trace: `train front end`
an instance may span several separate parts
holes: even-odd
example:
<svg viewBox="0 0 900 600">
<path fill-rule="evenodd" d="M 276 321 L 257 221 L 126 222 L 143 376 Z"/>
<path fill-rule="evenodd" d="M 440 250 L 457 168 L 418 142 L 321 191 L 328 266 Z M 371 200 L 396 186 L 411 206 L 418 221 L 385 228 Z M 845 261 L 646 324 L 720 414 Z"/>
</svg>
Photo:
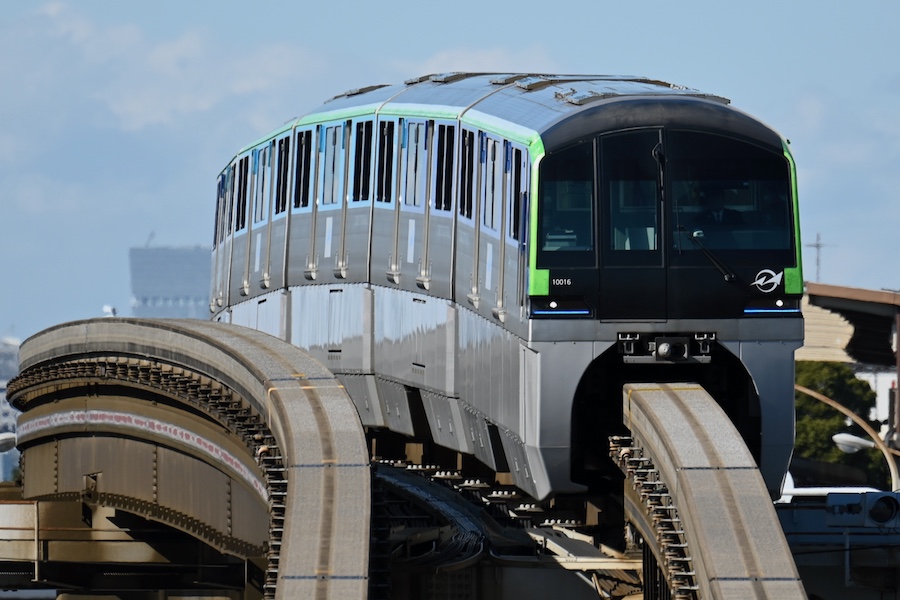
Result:
<svg viewBox="0 0 900 600">
<path fill-rule="evenodd" d="M 802 344 L 803 328 L 800 303 L 803 296 L 795 167 L 786 141 L 765 125 L 712 97 L 662 97 L 617 98 L 563 121 L 543 136 L 545 152 L 536 170 L 537 193 L 531 207 L 529 291 L 532 347 L 541 354 L 541 398 L 573 393 L 572 413 L 563 415 L 544 399 L 540 429 L 550 438 L 554 427 L 571 430 L 571 481 L 594 488 L 608 479 L 607 438 L 620 432 L 622 387 L 625 383 L 694 381 L 703 385 L 731 417 L 758 462 L 770 493 L 777 497 L 790 460 L 794 436 L 793 351 Z"/>
</svg>

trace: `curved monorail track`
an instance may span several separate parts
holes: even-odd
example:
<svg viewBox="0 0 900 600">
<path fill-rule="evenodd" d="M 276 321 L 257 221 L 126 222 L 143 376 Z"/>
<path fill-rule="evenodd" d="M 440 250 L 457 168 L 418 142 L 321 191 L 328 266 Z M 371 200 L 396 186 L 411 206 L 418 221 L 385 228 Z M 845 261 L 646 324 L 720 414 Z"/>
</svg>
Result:
<svg viewBox="0 0 900 600">
<path fill-rule="evenodd" d="M 72 424 L 61 426 L 52 415 L 23 442 L 26 462 L 32 462 L 29 448 L 58 447 L 60 434 L 91 445 L 97 435 L 144 437 L 152 442 L 190 454 L 186 444 L 155 432 L 129 431 L 129 416 L 139 415 L 141 426 L 170 417 L 175 424 L 216 422 L 226 432 L 217 436 L 214 429 L 194 447 L 195 464 L 205 461 L 223 472 L 252 471 L 246 478 L 263 480 L 269 523 L 266 538 L 260 546 L 241 539 L 238 514 L 232 514 L 231 503 L 221 509 L 225 515 L 206 524 L 191 522 L 190 503 L 162 489 L 147 500 L 135 499 L 127 477 L 103 480 L 94 500 L 136 511 L 185 530 L 230 553 L 265 551 L 268 566 L 263 590 L 266 597 L 365 598 L 368 582 L 368 568 L 371 476 L 365 439 L 354 405 L 333 375 L 302 350 L 258 331 L 220 323 L 175 320 L 99 319 L 65 324 L 42 332 L 21 345 L 21 374 L 9 384 L 9 399 L 24 412 L 21 423 L 25 431 L 45 402 L 78 402 Z M 81 490 L 67 491 L 64 475 L 55 475 L 42 497 L 64 499 L 77 496 Z M 228 454 L 230 469 L 212 461 L 209 448 L 229 448 L 243 444 L 245 449 Z M 115 418 L 84 425 L 98 414 L 97 405 Z M 170 408 L 146 416 L 159 402 Z M 209 466 L 193 467 L 195 473 L 209 472 Z M 204 493 L 198 488 L 180 497 Z M 156 487 L 157 466 L 154 462 L 153 480 Z M 214 503 L 214 493 L 204 495 Z"/>
<path fill-rule="evenodd" d="M 645 598 L 669 597 L 691 599 L 789 599 L 806 597 L 791 554 L 758 467 L 734 426 L 713 398 L 699 385 L 691 383 L 629 384 L 624 387 L 623 419 L 632 437 L 611 439 L 611 454 L 626 474 L 626 511 L 629 521 L 636 527 L 664 575 L 658 595 L 647 586 L 654 576 L 644 564 Z"/>
<path fill-rule="evenodd" d="M 92 448 L 97 439 L 130 437 L 135 448 L 156 445 L 155 456 L 171 451 L 193 456 L 195 463 L 184 463 L 189 474 L 213 467 L 231 477 L 223 527 L 194 517 L 191 507 L 166 494 L 164 480 L 152 472 L 160 492 L 148 500 L 130 488 L 131 479 L 109 477 L 98 484 L 92 501 L 135 512 L 184 530 L 229 554 L 265 557 L 267 568 L 262 590 L 266 597 L 365 598 L 371 591 L 371 470 L 365 436 L 354 405 L 335 376 L 304 351 L 259 331 L 212 322 L 99 319 L 60 325 L 31 338 L 22 346 L 20 375 L 9 384 L 9 399 L 24 411 L 20 427 L 29 473 L 48 460 L 59 460 L 64 442 L 69 449 Z M 804 591 L 759 469 L 733 423 L 701 385 L 690 383 L 625 385 L 622 416 L 631 436 L 611 438 L 610 455 L 626 474 L 624 501 L 627 522 L 645 543 L 644 599 L 805 598 Z M 439 552 L 416 560 L 471 565 L 487 554 L 482 524 L 459 504 L 441 511 L 453 517 L 457 533 Z M 89 419 L 104 413 L 140 416 L 145 422 L 169 420 L 232 452 L 235 459 L 223 465 L 163 431 L 128 431 L 128 422 Z M 240 487 L 251 495 L 258 480 L 261 512 L 268 521 L 268 535 L 255 539 L 232 506 Z M 54 471 L 52 483 L 25 484 L 26 497 L 63 500 L 80 499 L 84 491 Z M 400 490 L 412 485 L 395 481 L 385 473 L 385 483 Z M 444 505 L 430 496 L 424 502 L 437 508 Z M 611 565 L 630 569 L 634 560 Z M 68 422 L 59 416 L 76 413 Z"/>
</svg>

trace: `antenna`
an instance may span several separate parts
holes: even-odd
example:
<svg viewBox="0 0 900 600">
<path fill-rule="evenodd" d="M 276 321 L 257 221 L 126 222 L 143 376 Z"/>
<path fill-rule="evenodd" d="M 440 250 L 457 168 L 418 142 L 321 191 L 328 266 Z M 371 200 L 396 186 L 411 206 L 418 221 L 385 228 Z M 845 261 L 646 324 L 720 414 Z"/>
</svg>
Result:
<svg viewBox="0 0 900 600">
<path fill-rule="evenodd" d="M 155 231 L 151 231 L 145 244 L 145 247 L 149 247 L 151 243 L 155 236 Z"/>
<path fill-rule="evenodd" d="M 821 236 L 818 232 L 817 234 L 815 243 L 806 244 L 806 246 L 816 248 L 816 280 L 817 284 L 820 280 L 821 260 L 821 249 L 826 246 L 830 246 L 828 244 L 824 244 L 821 240 Z"/>
</svg>

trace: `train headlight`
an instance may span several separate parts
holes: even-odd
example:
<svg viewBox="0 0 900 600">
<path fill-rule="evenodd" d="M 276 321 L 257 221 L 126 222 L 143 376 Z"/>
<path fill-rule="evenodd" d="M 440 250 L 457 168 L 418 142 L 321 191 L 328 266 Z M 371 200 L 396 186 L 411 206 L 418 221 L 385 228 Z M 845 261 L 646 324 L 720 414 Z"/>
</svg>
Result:
<svg viewBox="0 0 900 600">
<path fill-rule="evenodd" d="M 689 340 L 685 337 L 665 337 L 663 338 L 657 338 L 655 355 L 657 360 L 664 361 L 683 361 L 689 359 Z"/>
</svg>

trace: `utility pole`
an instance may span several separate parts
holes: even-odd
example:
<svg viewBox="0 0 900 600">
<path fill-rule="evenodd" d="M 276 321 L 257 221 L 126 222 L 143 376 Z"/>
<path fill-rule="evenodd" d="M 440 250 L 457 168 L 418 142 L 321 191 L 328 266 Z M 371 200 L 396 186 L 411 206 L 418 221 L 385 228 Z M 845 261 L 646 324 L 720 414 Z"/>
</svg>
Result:
<svg viewBox="0 0 900 600">
<path fill-rule="evenodd" d="M 816 243 L 806 244 L 808 247 L 812 247 L 816 249 L 816 280 L 817 284 L 820 280 L 820 269 L 821 265 L 820 260 L 821 254 L 821 250 L 825 245 L 821 240 L 821 235 L 817 232 Z"/>
</svg>

